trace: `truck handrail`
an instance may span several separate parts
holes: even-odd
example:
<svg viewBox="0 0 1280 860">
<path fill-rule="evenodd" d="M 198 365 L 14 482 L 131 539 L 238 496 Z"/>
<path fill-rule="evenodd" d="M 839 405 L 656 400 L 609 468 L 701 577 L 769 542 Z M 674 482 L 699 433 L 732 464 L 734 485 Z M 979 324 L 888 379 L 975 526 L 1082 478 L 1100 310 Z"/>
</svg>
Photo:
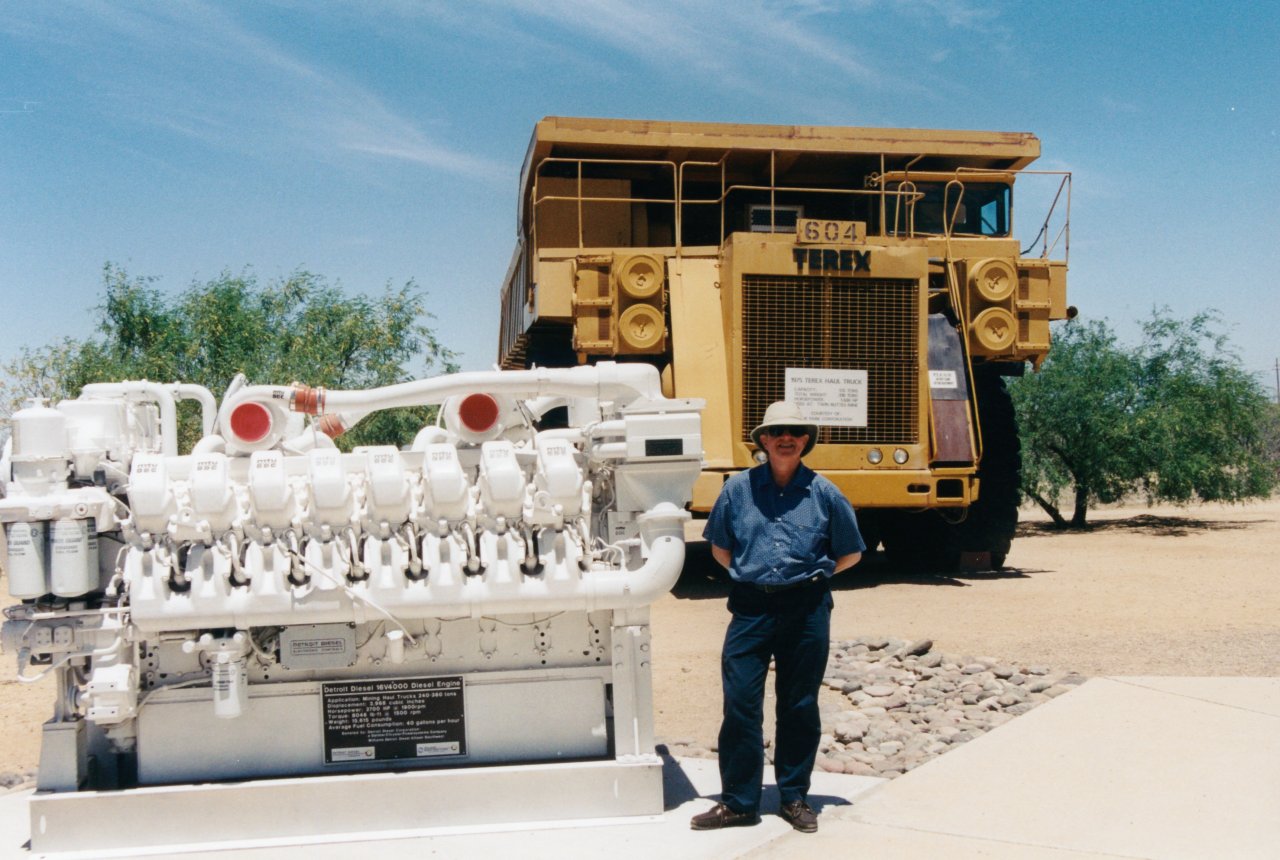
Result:
<svg viewBox="0 0 1280 860">
<path fill-rule="evenodd" d="M 828 188 L 771 184 L 759 185 L 738 183 L 726 184 L 726 169 L 729 153 L 717 161 L 684 161 L 679 163 L 667 160 L 549 157 L 540 161 L 535 168 L 529 204 L 530 215 L 529 234 L 531 247 L 539 247 L 538 237 L 539 206 L 545 202 L 560 201 L 576 203 L 577 248 L 586 247 L 583 232 L 584 223 L 582 203 L 613 203 L 617 204 L 650 203 L 667 204 L 673 207 L 674 246 L 678 256 L 685 245 L 683 225 L 685 206 L 707 205 L 720 206 L 720 242 L 726 238 L 725 205 L 732 193 L 743 191 L 769 191 L 771 212 L 776 210 L 776 194 L 782 193 L 827 194 L 853 196 L 901 197 L 914 195 L 917 200 L 921 195 L 909 192 L 880 189 Z M 626 166 L 645 165 L 671 168 L 673 173 L 673 197 L 599 196 L 582 194 L 583 166 L 588 164 Z M 573 164 L 577 168 L 575 178 L 579 194 L 540 194 L 539 184 L 544 166 L 552 163 Z M 713 198 L 690 198 L 685 196 L 686 169 L 699 167 L 720 168 L 720 194 Z M 776 170 L 776 151 L 771 153 L 771 181 Z M 879 235 L 885 235 L 885 226 L 882 222 Z"/>
<path fill-rule="evenodd" d="M 1072 173 L 1068 171 L 1037 171 L 1022 171 L 1027 174 L 1060 176 L 1058 189 L 1037 235 L 1026 248 L 1021 251 L 1024 256 L 1035 249 L 1038 242 L 1042 244 L 1041 259 L 1047 259 L 1060 240 L 1064 242 L 1064 262 L 1069 262 L 1070 220 L 1072 181 Z M 1047 232 L 1055 210 L 1061 198 L 1064 188 L 1067 194 L 1063 224 L 1054 238 L 1052 245 L 1048 241 Z"/>
<path fill-rule="evenodd" d="M 554 200 L 577 201 L 577 231 L 579 248 L 584 248 L 582 206 L 583 202 L 644 203 L 658 203 L 669 204 L 678 210 L 678 190 L 676 186 L 677 164 L 671 161 L 640 159 L 602 159 L 549 157 L 540 161 L 535 172 L 530 203 L 532 217 L 531 232 L 534 247 L 538 247 L 537 238 L 538 205 L 544 202 Z M 582 169 L 584 164 L 646 165 L 672 168 L 673 198 L 585 197 L 582 193 Z M 576 165 L 576 184 L 578 192 L 577 196 L 557 195 L 538 195 L 538 184 L 543 166 L 552 163 L 571 163 Z"/>
</svg>

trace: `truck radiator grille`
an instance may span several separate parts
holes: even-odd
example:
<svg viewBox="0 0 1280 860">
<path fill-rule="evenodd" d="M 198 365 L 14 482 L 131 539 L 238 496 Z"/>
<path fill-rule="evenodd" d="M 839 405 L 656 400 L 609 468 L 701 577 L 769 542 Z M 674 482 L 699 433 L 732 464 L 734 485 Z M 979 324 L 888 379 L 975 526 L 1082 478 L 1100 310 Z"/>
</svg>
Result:
<svg viewBox="0 0 1280 860">
<path fill-rule="evenodd" d="M 918 389 L 919 369 L 919 287 L 912 279 L 859 279 L 813 276 L 767 276 L 747 275 L 743 277 L 742 361 L 743 440 L 750 443 L 750 430 L 759 424 L 768 405 L 785 397 L 785 368 L 864 369 L 868 375 L 867 427 L 820 427 L 818 443 L 834 444 L 912 444 L 919 441 Z"/>
</svg>

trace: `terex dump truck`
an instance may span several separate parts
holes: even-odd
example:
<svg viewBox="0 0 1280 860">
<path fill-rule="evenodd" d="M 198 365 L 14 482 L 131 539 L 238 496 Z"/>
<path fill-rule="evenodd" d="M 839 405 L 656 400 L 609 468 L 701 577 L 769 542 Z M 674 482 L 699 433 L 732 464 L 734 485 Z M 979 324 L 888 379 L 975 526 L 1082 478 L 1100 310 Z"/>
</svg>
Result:
<svg viewBox="0 0 1280 860">
<path fill-rule="evenodd" d="M 1025 251 L 1013 234 L 1013 185 L 1041 150 L 1032 134 L 602 120 L 552 117 L 537 123 L 521 175 L 517 246 L 503 287 L 499 362 L 506 369 L 613 361 L 655 364 L 668 396 L 704 398 L 705 468 L 695 488 L 693 509 L 708 510 L 727 476 L 758 461 L 749 435 L 771 401 L 791 398 L 822 426 L 807 463 L 837 483 L 858 509 L 867 540 L 908 565 L 955 566 L 968 552 L 970 564 L 1002 566 L 1016 524 L 1020 460 L 1016 424 L 1002 377 L 1041 363 L 1050 346 L 1049 322 L 1068 317 L 1065 283 L 1071 175 L 1052 173 L 1046 214 L 1022 233 L 1038 234 Z"/>
</svg>

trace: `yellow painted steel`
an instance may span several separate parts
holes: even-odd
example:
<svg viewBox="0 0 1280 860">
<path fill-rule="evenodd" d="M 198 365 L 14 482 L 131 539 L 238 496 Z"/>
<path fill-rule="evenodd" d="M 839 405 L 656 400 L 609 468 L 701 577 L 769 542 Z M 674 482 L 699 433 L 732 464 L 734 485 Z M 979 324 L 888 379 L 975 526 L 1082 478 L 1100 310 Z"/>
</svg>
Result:
<svg viewBox="0 0 1280 860">
<path fill-rule="evenodd" d="M 695 490 L 694 509 L 708 509 L 726 474 L 755 463 L 749 432 L 769 400 L 781 397 L 786 369 L 823 371 L 850 398 L 865 397 L 863 425 L 848 416 L 821 427 L 818 444 L 806 461 L 833 479 L 857 505 L 873 507 L 955 507 L 976 499 L 978 463 L 940 464 L 935 458 L 927 315 L 947 313 L 963 339 L 963 374 L 982 362 L 1040 363 L 1050 347 L 1049 321 L 1067 317 L 1065 259 L 1048 259 L 1070 228 L 1051 236 L 1046 217 L 1041 257 L 1026 257 L 1012 234 L 1012 187 L 1040 153 L 1040 141 L 1029 133 L 694 123 L 550 117 L 537 123 L 521 173 L 520 238 L 504 287 L 499 359 L 503 367 L 609 360 L 654 362 L 661 369 L 665 392 L 704 399 L 703 435 L 706 470 Z M 979 457 L 981 420 L 972 402 L 966 407 Z M 1069 210 L 1069 174 L 1058 189 Z"/>
</svg>

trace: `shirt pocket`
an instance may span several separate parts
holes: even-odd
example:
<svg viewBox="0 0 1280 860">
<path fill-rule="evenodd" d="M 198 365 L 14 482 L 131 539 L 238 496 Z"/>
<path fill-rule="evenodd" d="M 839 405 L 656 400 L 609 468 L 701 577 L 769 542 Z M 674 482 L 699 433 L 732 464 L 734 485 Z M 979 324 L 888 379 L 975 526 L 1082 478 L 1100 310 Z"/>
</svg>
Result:
<svg viewBox="0 0 1280 860">
<path fill-rule="evenodd" d="M 784 551 L 790 563 L 805 566 L 813 565 L 826 555 L 826 531 L 811 525 L 788 523 L 786 529 L 786 538 L 787 544 Z"/>
</svg>

